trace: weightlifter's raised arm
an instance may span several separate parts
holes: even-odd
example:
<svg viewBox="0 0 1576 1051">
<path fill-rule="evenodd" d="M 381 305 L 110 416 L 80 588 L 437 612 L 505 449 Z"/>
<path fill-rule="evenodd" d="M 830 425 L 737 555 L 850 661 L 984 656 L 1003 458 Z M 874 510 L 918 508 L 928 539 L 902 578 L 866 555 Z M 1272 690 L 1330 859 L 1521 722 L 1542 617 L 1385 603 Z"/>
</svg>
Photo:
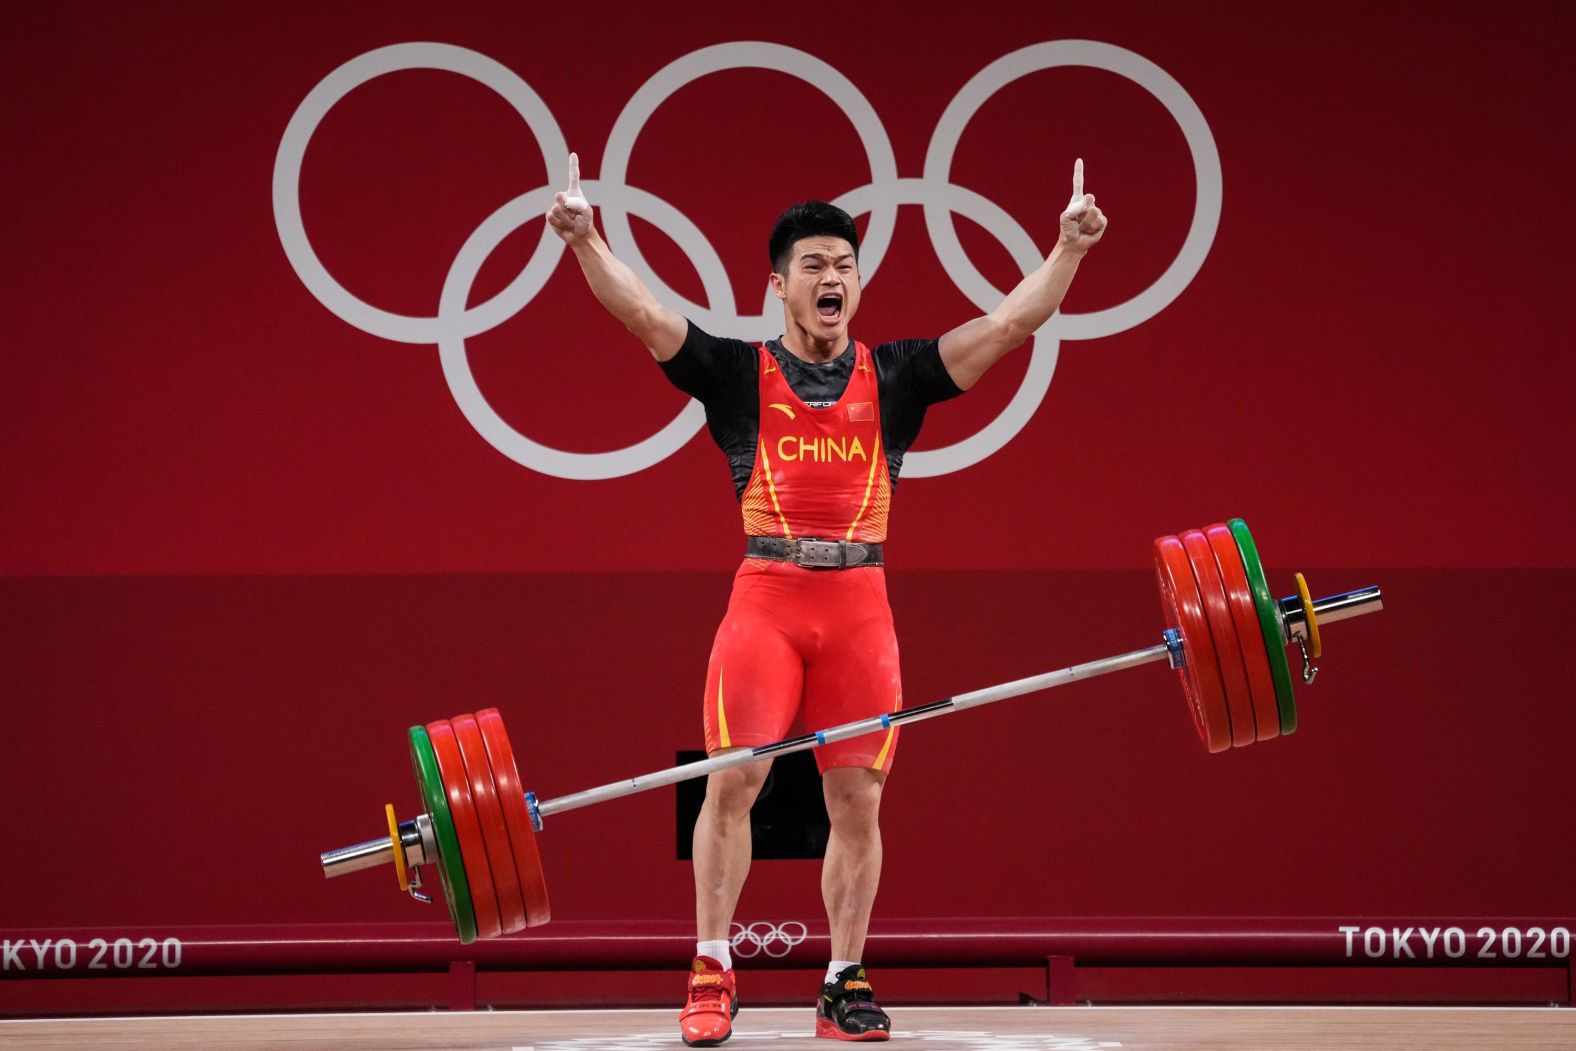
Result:
<svg viewBox="0 0 1576 1051">
<path fill-rule="evenodd" d="M 577 154 L 570 153 L 568 190 L 556 194 L 554 206 L 546 213 L 547 221 L 562 240 L 571 247 L 593 292 L 605 308 L 643 342 L 659 362 L 673 357 L 683 345 L 688 325 L 682 316 L 659 303 L 650 291 L 628 266 L 614 256 L 594 226 L 592 209 L 581 191 Z"/>
<path fill-rule="evenodd" d="M 1041 266 L 1021 281 L 994 311 L 953 329 L 939 339 L 939 350 L 944 364 L 955 385 L 967 391 L 985 371 L 1008 352 L 1025 341 L 1049 319 L 1059 307 L 1085 253 L 1099 240 L 1108 224 L 1105 216 L 1096 205 L 1094 195 L 1083 193 L 1083 164 L 1081 159 L 1075 162 L 1072 198 L 1060 218 L 1059 242 Z"/>
</svg>

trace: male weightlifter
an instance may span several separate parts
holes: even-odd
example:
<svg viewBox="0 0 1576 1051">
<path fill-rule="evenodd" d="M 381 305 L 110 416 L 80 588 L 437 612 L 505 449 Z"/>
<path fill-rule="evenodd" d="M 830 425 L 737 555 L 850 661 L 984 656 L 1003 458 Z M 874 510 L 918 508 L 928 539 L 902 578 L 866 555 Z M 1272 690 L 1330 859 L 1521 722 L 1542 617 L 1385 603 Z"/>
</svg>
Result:
<svg viewBox="0 0 1576 1051">
<path fill-rule="evenodd" d="M 1059 242 L 1041 266 L 1019 283 L 997 308 L 934 339 L 887 342 L 871 348 L 848 337 L 861 298 L 857 231 L 847 212 L 816 200 L 792 206 L 779 218 L 769 238 L 772 289 L 784 305 L 784 334 L 760 346 L 710 335 L 663 305 L 601 239 L 580 188 L 577 157 L 571 153 L 568 189 L 556 195 L 546 220 L 572 249 L 597 300 L 648 347 L 671 383 L 703 404 L 711 434 L 728 459 L 747 537 L 746 552 L 712 650 L 706 680 L 703 723 L 708 754 L 782 740 L 797 715 L 810 730 L 893 712 L 901 706 L 898 656 L 882 566 L 889 506 L 905 452 L 918 435 L 928 405 L 962 393 L 1007 352 L 1023 343 L 1057 310 L 1085 253 L 1101 238 L 1108 221 L 1082 186 L 1082 160 L 1075 163 L 1072 198 L 1061 217 Z M 817 1005 L 816 1036 L 853 1040 L 886 1040 L 891 1029 L 860 962 L 881 866 L 879 801 L 897 747 L 896 727 L 816 749 L 831 830 L 822 871 L 822 890 L 831 932 L 832 956 Z M 698 941 L 680 1026 L 685 1045 L 714 1046 L 729 1038 L 738 1003 L 728 938 L 733 912 L 752 860 L 748 814 L 768 772 L 764 761 L 710 775 L 693 842 Z"/>
</svg>

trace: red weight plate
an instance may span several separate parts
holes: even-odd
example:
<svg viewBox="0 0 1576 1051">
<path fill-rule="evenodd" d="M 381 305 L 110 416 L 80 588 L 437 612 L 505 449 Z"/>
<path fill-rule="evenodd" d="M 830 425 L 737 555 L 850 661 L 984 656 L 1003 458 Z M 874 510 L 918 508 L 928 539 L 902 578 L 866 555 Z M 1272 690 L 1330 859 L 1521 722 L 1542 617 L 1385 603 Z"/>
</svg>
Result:
<svg viewBox="0 0 1576 1051">
<path fill-rule="evenodd" d="M 520 780 L 512 750 L 501 716 L 497 709 L 486 709 L 476 713 L 476 719 L 487 749 L 508 830 L 525 906 L 528 926 L 536 926 L 548 922 L 551 914 L 544 872 L 529 811 L 525 801 L 525 790 Z"/>
<path fill-rule="evenodd" d="M 1256 736 L 1254 709 L 1241 649 L 1214 553 L 1202 531 L 1190 530 L 1180 535 L 1194 573 L 1215 646 L 1225 692 L 1233 745 L 1239 748 L 1254 743 Z"/>
<path fill-rule="evenodd" d="M 1177 629 L 1182 637 L 1184 667 L 1178 673 L 1199 735 L 1211 753 L 1231 748 L 1231 729 L 1214 646 L 1194 576 L 1183 544 L 1176 536 L 1165 536 L 1154 541 L 1156 570 L 1162 604 L 1168 626 Z"/>
<path fill-rule="evenodd" d="M 471 890 L 477 925 L 477 937 L 482 940 L 497 937 L 501 932 L 498 902 L 483 838 L 461 752 L 451 722 L 442 719 L 426 726 L 438 763 L 460 847 L 463 866 Z"/>
<path fill-rule="evenodd" d="M 509 836 L 485 744 L 474 716 L 462 715 L 450 719 L 462 754 L 483 836 L 499 905 L 502 933 L 513 933 L 526 927 L 526 914 L 511 848 Z"/>
<path fill-rule="evenodd" d="M 1224 524 L 1215 524 L 1204 530 L 1219 567 L 1245 665 L 1255 714 L 1257 740 L 1263 741 L 1279 736 L 1279 716 L 1273 675 L 1241 553 L 1229 528 Z"/>
</svg>

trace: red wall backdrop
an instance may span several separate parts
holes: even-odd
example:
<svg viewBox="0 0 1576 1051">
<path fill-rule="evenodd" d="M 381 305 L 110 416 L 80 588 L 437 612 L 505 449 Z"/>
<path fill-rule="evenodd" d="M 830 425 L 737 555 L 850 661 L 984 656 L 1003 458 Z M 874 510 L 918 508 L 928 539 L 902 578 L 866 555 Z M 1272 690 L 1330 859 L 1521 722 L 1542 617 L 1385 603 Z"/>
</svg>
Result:
<svg viewBox="0 0 1576 1051">
<path fill-rule="evenodd" d="M 971 78 L 1011 51 L 1057 39 L 1125 49 L 1173 77 L 1202 114 L 1220 163 L 1219 219 L 1196 274 L 1158 313 L 1108 334 L 1061 338 L 1050 388 L 1012 440 L 968 468 L 899 485 L 889 570 L 911 703 L 1156 642 L 1161 619 L 1147 568 L 1152 537 L 1242 514 L 1254 527 L 1279 594 L 1303 568 L 1321 593 L 1382 583 L 1388 610 L 1327 632 L 1329 655 L 1295 738 L 1208 758 L 1192 736 L 1170 673 L 1151 667 L 907 732 L 888 803 L 887 915 L 1569 915 L 1572 859 L 1566 596 L 1576 582 L 1568 459 L 1574 387 L 1570 352 L 1572 16 L 1563 4 L 1132 4 L 858 5 L 831 10 L 628 4 L 581 11 L 513 4 L 77 5 L 12 10 L 0 55 L 6 397 L 0 424 L 0 689 L 6 712 L 7 865 L 0 867 L 0 925 L 22 927 L 421 918 L 377 875 L 324 883 L 314 854 L 378 834 L 382 802 L 416 807 L 402 736 L 409 724 L 497 703 L 509 719 L 530 787 L 547 797 L 662 766 L 696 743 L 703 663 L 741 544 L 723 460 L 703 433 L 644 471 L 579 481 L 522 467 L 478 433 L 455 404 L 433 343 L 396 343 L 341 321 L 310 292 L 283 249 L 273 194 L 276 158 L 296 108 L 338 67 L 377 48 L 427 40 L 485 55 L 528 84 L 595 179 L 620 112 L 658 70 L 707 46 L 756 40 L 798 49 L 846 76 L 878 117 L 901 179 L 919 180 L 941 114 Z M 306 148 L 298 186 L 303 226 L 329 274 L 368 305 L 433 316 L 456 253 L 484 220 L 516 196 L 561 181 L 561 170 L 502 96 L 464 76 L 428 69 L 377 76 L 327 110 Z M 960 135 L 950 181 L 991 203 L 1047 248 L 1078 156 L 1112 224 L 1066 301 L 1075 315 L 1120 308 L 1155 283 L 1184 245 L 1200 190 L 1184 133 L 1155 95 L 1109 69 L 1062 66 L 1023 75 L 988 98 Z M 787 201 L 844 194 L 873 182 L 863 143 L 840 108 L 807 82 L 757 67 L 714 73 L 676 90 L 638 131 L 626 182 L 682 211 L 716 251 L 739 316 L 760 313 L 768 224 Z M 645 440 L 685 407 L 636 343 L 598 309 L 567 258 L 526 304 L 465 344 L 476 386 L 510 429 L 569 452 L 605 452 Z M 672 795 L 664 791 L 551 820 L 544 840 L 560 918 L 670 918 L 689 911 L 688 867 L 672 859 Z M 977 311 L 947 272 L 919 206 L 903 204 L 855 328 L 865 341 L 940 333 Z M 968 439 L 1009 406 L 1029 367 L 1021 350 L 964 398 L 933 411 L 919 450 Z M 820 908 L 812 862 L 760 863 L 740 915 L 785 918 Z M 703 277 L 661 223 L 636 218 L 637 243 L 677 293 L 703 300 Z M 479 271 L 472 305 L 506 288 L 533 255 L 538 221 L 505 238 Z M 1016 272 L 980 216 L 956 221 L 970 258 L 998 289 Z"/>
</svg>

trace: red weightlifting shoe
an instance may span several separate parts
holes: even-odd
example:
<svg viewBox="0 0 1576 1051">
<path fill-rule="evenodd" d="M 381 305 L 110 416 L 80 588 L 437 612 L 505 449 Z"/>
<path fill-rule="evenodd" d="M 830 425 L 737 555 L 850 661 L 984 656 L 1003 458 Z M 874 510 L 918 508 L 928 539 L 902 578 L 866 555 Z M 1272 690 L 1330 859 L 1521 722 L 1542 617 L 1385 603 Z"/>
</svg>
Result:
<svg viewBox="0 0 1576 1051">
<path fill-rule="evenodd" d="M 715 1047 L 731 1037 L 731 1023 L 738 1010 L 735 975 L 732 969 L 723 970 L 719 962 L 706 956 L 697 956 L 692 963 L 688 984 L 688 1000 L 679 1017 L 682 1041 L 689 1047 Z"/>
<path fill-rule="evenodd" d="M 841 971 L 834 982 L 825 984 L 817 1003 L 816 1022 L 816 1037 L 852 1041 L 884 1041 L 890 1038 L 890 1019 L 875 1002 L 872 988 L 862 966 L 854 965 Z"/>
</svg>

